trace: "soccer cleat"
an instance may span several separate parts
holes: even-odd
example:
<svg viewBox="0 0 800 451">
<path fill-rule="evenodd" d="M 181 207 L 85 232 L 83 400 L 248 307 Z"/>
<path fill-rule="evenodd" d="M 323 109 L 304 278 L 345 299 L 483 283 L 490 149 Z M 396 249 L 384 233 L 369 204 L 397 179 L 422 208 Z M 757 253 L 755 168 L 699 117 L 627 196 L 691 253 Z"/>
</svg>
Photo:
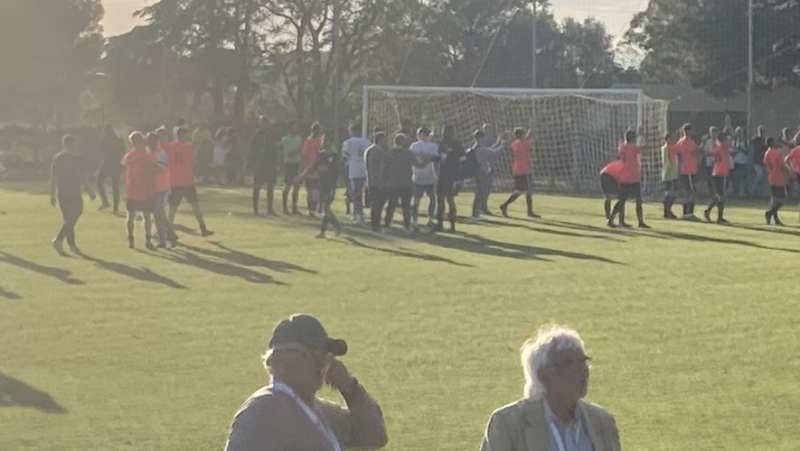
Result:
<svg viewBox="0 0 800 451">
<path fill-rule="evenodd" d="M 317 216 L 315 212 L 311 211 L 309 211 L 308 214 L 309 217 L 312 218 L 316 218 Z"/>
<path fill-rule="evenodd" d="M 480 213 L 487 216 L 495 216 L 493 215 L 495 214 L 488 210 L 485 210 Z"/>
<path fill-rule="evenodd" d="M 107 209 L 111 207 L 110 206 L 108 203 L 104 202 L 98 207 L 99 212 Z"/>
<path fill-rule="evenodd" d="M 410 235 L 414 234 L 415 230 L 413 228 L 409 227 L 403 229 L 403 233 L 406 235 Z"/>
<path fill-rule="evenodd" d="M 289 209 L 288 208 L 284 208 L 283 210 L 283 214 L 288 216 L 289 215 L 291 214 Z"/>
<path fill-rule="evenodd" d="M 160 243 L 156 246 L 157 248 L 158 249 L 166 249 L 167 247 L 167 243 L 162 241 L 163 242 L 158 242 Z"/>
<path fill-rule="evenodd" d="M 508 217 L 508 210 L 507 212 L 508 206 L 504 204 L 503 204 L 499 207 L 501 211 L 501 212 L 504 217 Z"/>
<path fill-rule="evenodd" d="M 156 246 L 155 246 L 149 241 L 147 241 L 145 246 L 148 250 L 153 251 L 157 250 L 156 249 Z"/>
<path fill-rule="evenodd" d="M 776 226 L 784 227 L 784 223 L 776 216 L 774 216 L 774 222 Z"/>
<path fill-rule="evenodd" d="M 432 219 L 429 219 L 427 223 L 427 227 L 431 228 L 435 226 L 436 226 L 437 223 Z"/>
<path fill-rule="evenodd" d="M 542 217 L 534 212 L 528 212 L 528 218 L 539 219 Z"/>
<path fill-rule="evenodd" d="M 70 251 L 75 254 L 80 255 L 82 254 L 81 250 L 74 244 L 70 244 L 69 247 L 70 247 Z"/>
<path fill-rule="evenodd" d="M 645 223 L 643 222 L 642 222 L 638 224 L 638 228 L 641 229 L 651 229 L 651 227 Z"/>
<path fill-rule="evenodd" d="M 209 237 L 215 234 L 213 233 L 216 233 L 207 229 L 203 229 L 202 231 L 201 229 L 201 236 L 204 237 Z"/>
<path fill-rule="evenodd" d="M 674 220 L 678 219 L 678 217 L 674 214 L 670 212 L 664 216 L 665 219 Z"/>
<path fill-rule="evenodd" d="M 63 246 L 63 241 L 57 239 L 53 239 L 52 244 L 53 248 L 61 255 L 65 255 L 64 249 Z"/>
<path fill-rule="evenodd" d="M 624 222 L 620 222 L 619 225 L 619 227 L 623 228 L 627 228 L 628 229 L 633 228 L 630 225 Z"/>
<path fill-rule="evenodd" d="M 704 210 L 703 216 L 704 214 L 704 218 L 708 223 L 712 222 L 711 219 L 710 214 L 710 210 Z"/>
<path fill-rule="evenodd" d="M 729 221 L 728 221 L 723 218 L 718 218 L 716 222 L 720 225 L 726 225 L 730 224 Z"/>
<path fill-rule="evenodd" d="M 320 232 L 314 237 L 317 239 L 325 239 L 327 238 L 325 232 Z"/>
<path fill-rule="evenodd" d="M 766 223 L 767 225 L 771 225 L 772 221 L 772 214 L 770 211 L 766 211 L 764 215 L 765 217 Z"/>
<path fill-rule="evenodd" d="M 607 227 L 611 228 L 615 228 L 617 227 L 613 220 L 611 219 L 609 219 L 606 223 Z"/>
</svg>

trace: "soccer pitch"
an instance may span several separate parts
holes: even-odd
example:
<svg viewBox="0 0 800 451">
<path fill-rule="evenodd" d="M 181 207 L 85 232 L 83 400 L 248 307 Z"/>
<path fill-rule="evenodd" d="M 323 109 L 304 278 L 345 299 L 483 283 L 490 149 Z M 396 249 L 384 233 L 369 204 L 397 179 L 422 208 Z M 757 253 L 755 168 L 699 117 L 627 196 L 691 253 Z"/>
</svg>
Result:
<svg viewBox="0 0 800 451">
<path fill-rule="evenodd" d="M 389 450 L 477 450 L 486 420 L 493 409 L 521 397 L 523 380 L 518 358 L 518 347 L 543 323 L 555 321 L 578 329 L 594 361 L 588 399 L 607 407 L 616 417 L 625 450 L 797 450 L 799 441 L 797 376 L 800 372 L 797 263 L 800 259 L 800 234 L 795 207 L 785 207 L 782 217 L 790 227 L 781 229 L 763 226 L 763 203 L 743 205 L 730 202 L 726 214 L 734 226 L 662 221 L 658 203 L 644 206 L 651 231 L 605 229 L 601 200 L 550 196 L 535 196 L 535 208 L 545 219 L 523 220 L 524 201 L 511 207 L 512 219 L 495 218 L 482 224 L 461 224 L 458 234 L 377 236 L 349 227 L 341 238 L 315 240 L 318 221 L 298 217 L 254 218 L 250 213 L 249 190 L 202 189 L 201 202 L 214 235 L 209 239 L 182 233 L 183 246 L 173 251 L 145 252 L 140 221 L 137 225 L 137 250 L 127 250 L 123 219 L 87 203 L 76 233 L 86 258 L 62 258 L 48 245 L 60 224 L 59 210 L 49 207 L 45 186 L 2 184 L 0 188 L 0 450 L 222 450 L 231 418 L 243 400 L 268 380 L 259 360 L 275 322 L 297 311 L 317 315 L 332 335 L 348 339 L 351 351 L 343 360 L 382 406 L 389 431 Z M 176 221 L 192 230 L 197 227 L 186 206 Z M 460 195 L 462 216 L 472 194 Z M 497 206 L 502 196 L 493 194 L 490 205 Z"/>
</svg>

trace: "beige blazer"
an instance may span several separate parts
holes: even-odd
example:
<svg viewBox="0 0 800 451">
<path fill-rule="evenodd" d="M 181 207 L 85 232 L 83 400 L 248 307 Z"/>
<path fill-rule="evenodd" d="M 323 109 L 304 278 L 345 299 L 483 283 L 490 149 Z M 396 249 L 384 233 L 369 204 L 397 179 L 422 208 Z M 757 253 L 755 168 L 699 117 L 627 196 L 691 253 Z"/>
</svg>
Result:
<svg viewBox="0 0 800 451">
<path fill-rule="evenodd" d="M 274 392 L 268 387 L 264 387 L 252 395 L 235 415 L 225 448 L 226 451 L 333 451 L 334 449 L 295 401 L 283 392 Z M 323 399 L 317 398 L 314 407 L 320 418 L 334 432 L 342 449 L 357 448 L 368 448 L 375 449 L 383 447 L 387 441 L 385 425 L 380 407 L 360 385 L 346 400 L 347 408 Z"/>
<path fill-rule="evenodd" d="M 543 399 L 524 399 L 500 408 L 493 413 L 488 423 L 480 451 L 559 451 L 550 449 L 550 434 L 545 416 L 544 403 Z M 595 451 L 621 451 L 621 446 L 618 431 L 613 416 L 607 411 L 601 407 L 581 400 L 577 409 L 586 422 L 586 427 Z"/>
</svg>

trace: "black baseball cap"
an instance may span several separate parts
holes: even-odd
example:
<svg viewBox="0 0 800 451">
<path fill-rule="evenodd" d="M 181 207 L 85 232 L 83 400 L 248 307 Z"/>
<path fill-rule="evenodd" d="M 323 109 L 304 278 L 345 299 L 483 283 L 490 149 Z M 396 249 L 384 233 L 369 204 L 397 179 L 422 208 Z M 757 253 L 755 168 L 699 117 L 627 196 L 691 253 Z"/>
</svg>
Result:
<svg viewBox="0 0 800 451">
<path fill-rule="evenodd" d="M 312 316 L 305 314 L 295 314 L 290 317 L 279 322 L 275 328 L 271 339 L 269 343 L 269 349 L 279 348 L 288 345 L 297 344 L 324 349 L 336 356 L 342 356 L 346 354 L 348 350 L 347 343 L 343 340 L 330 338 L 320 322 Z"/>
</svg>

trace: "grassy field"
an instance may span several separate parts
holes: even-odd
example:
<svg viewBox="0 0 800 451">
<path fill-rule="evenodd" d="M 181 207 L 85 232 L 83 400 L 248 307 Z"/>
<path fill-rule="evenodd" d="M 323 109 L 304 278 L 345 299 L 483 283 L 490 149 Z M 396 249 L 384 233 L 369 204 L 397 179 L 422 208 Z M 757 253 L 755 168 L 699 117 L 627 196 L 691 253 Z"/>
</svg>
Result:
<svg viewBox="0 0 800 451">
<path fill-rule="evenodd" d="M 382 405 L 390 433 L 389 450 L 476 450 L 490 411 L 519 397 L 523 388 L 517 348 L 540 325 L 553 320 L 579 329 L 595 362 L 588 397 L 615 413 L 626 450 L 796 450 L 800 444 L 798 375 L 800 371 L 797 263 L 800 259 L 800 228 L 773 229 L 762 225 L 761 205 L 729 205 L 730 227 L 659 220 L 659 204 L 645 206 L 652 231 L 605 229 L 600 200 L 541 196 L 535 202 L 545 220 L 499 219 L 480 225 L 462 225 L 460 233 L 407 238 L 400 235 L 376 236 L 351 228 L 342 237 L 325 241 L 313 239 L 318 223 L 302 218 L 253 218 L 247 191 L 212 189 L 201 192 L 210 227 L 218 232 L 211 240 L 183 233 L 184 248 L 156 253 L 126 248 L 123 220 L 88 203 L 77 234 L 87 258 L 60 258 L 48 244 L 59 224 L 59 214 L 49 206 L 44 186 L 3 184 L 0 189 L 0 450 L 221 450 L 231 418 L 243 399 L 268 380 L 258 361 L 276 321 L 296 311 L 319 316 L 331 334 L 347 338 L 352 352 L 343 360 Z M 177 221 L 192 230 L 197 226 L 185 210 Z M 797 223 L 794 206 L 783 213 L 785 223 Z M 521 219 L 525 202 L 518 202 L 511 213 Z"/>
</svg>

